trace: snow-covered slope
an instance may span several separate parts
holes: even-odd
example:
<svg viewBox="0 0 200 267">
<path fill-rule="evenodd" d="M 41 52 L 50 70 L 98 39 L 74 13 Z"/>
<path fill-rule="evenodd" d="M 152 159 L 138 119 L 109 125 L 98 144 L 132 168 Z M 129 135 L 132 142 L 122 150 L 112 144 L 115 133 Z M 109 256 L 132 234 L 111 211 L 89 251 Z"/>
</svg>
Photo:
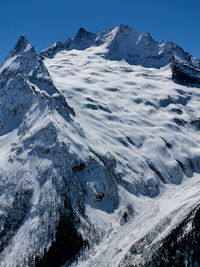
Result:
<svg viewBox="0 0 200 267">
<path fill-rule="evenodd" d="M 161 238 L 177 224 L 179 220 L 183 219 L 200 199 L 199 194 L 199 177 L 195 173 L 199 172 L 199 119 L 200 112 L 198 108 L 199 96 L 199 88 L 177 85 L 171 78 L 171 70 L 169 66 L 158 69 L 131 65 L 124 61 L 109 61 L 99 55 L 99 48 L 94 47 L 83 50 L 61 51 L 52 59 L 46 59 L 45 63 L 52 77 L 55 84 L 65 95 L 70 105 L 74 107 L 76 116 L 86 135 L 88 146 L 102 154 L 111 153 L 116 161 L 116 167 L 118 186 L 119 204 L 110 214 L 104 208 L 103 212 L 88 203 L 87 211 L 91 220 L 107 233 L 107 237 L 96 247 L 95 254 L 93 250 L 91 255 L 86 257 L 86 261 L 80 262 L 80 266 L 117 266 L 132 245 L 150 232 L 157 224 L 161 224 L 161 233 L 154 234 L 151 241 L 155 238 Z M 79 177 L 89 178 L 87 172 L 81 170 Z"/>
<path fill-rule="evenodd" d="M 0 68 L 0 198 L 0 266 L 83 266 L 188 266 L 194 266 L 195 262 L 200 264 L 198 253 L 200 246 L 198 223 L 200 192 L 200 138 L 199 77 L 200 62 L 171 42 L 155 42 L 150 35 L 134 31 L 126 26 L 120 25 L 112 29 L 97 34 L 89 33 L 81 28 L 73 39 L 67 39 L 64 43 L 58 42 L 37 56 L 32 45 L 28 43 L 25 37 L 21 37 Z"/>
<path fill-rule="evenodd" d="M 77 164 L 79 158 L 74 156 L 76 150 L 80 149 L 76 140 L 81 132 L 78 125 L 73 121 L 74 113 L 73 109 L 69 107 L 62 93 L 55 88 L 44 64 L 35 53 L 33 48 L 24 37 L 21 37 L 17 44 L 8 56 L 0 71 L 1 86 L 0 91 L 1 96 L 0 119 L 1 123 L 0 140 L 0 156 L 1 160 L 0 171 L 1 180 L 0 195 L 0 204 L 1 215 L 0 219 L 1 231 L 1 253 L 0 262 L 1 266 L 31 266 L 35 263 L 40 264 L 41 257 L 47 249 L 51 246 L 52 257 L 61 245 L 63 241 L 56 242 L 62 224 L 68 222 L 70 229 L 62 229 L 64 240 L 68 239 L 69 233 L 77 239 L 77 244 L 70 251 L 70 242 L 65 246 L 69 250 L 66 259 L 80 249 L 82 240 L 76 231 L 72 220 L 75 220 L 75 213 L 72 217 L 72 206 L 77 201 L 81 201 L 81 191 L 78 190 L 76 178 L 70 181 L 70 186 L 74 187 L 73 191 L 68 188 L 67 181 L 63 177 L 70 173 L 72 166 Z M 71 141 L 74 145 L 69 150 L 69 141 L 71 135 Z M 70 201 L 69 190 L 73 196 L 73 204 Z M 61 260 L 57 259 L 58 263 L 63 261 L 60 255 Z"/>
</svg>

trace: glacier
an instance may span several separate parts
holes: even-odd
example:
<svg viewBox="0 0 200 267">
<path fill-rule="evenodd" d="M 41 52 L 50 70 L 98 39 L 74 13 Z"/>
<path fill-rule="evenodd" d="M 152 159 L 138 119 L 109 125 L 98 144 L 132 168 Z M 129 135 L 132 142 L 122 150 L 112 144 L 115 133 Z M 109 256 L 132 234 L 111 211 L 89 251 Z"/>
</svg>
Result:
<svg viewBox="0 0 200 267">
<path fill-rule="evenodd" d="M 156 42 L 149 33 L 138 32 L 124 25 L 119 25 L 111 29 L 95 34 L 80 28 L 75 37 L 62 42 L 57 42 L 37 55 L 32 45 L 22 35 L 0 68 L 0 234 L 0 266 L 12 267 L 19 266 L 97 266 L 102 267 L 127 266 L 200 266 L 199 210 L 200 200 L 200 134 L 200 110 L 199 105 L 200 61 L 169 40 Z"/>
</svg>

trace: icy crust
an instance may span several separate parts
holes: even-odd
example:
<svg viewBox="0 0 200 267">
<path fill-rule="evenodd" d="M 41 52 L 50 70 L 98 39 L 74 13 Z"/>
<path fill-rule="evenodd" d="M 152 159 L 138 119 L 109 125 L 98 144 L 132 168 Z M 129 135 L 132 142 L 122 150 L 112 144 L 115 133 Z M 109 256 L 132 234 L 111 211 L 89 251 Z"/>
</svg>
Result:
<svg viewBox="0 0 200 267">
<path fill-rule="evenodd" d="M 112 29 L 95 34 L 88 32 L 82 28 L 78 32 L 74 38 L 68 39 L 64 42 L 57 42 L 45 50 L 41 52 L 41 56 L 49 58 L 53 58 L 57 52 L 64 50 L 71 50 L 76 49 L 81 50 L 96 46 L 100 48 L 98 52 L 108 59 L 113 60 L 126 60 L 129 64 L 136 65 L 141 65 L 145 67 L 161 68 L 170 64 L 172 71 L 172 77 L 176 82 L 190 84 L 200 84 L 199 74 L 200 72 L 200 61 L 189 54 L 172 42 L 168 41 L 164 41 L 158 42 L 153 39 L 149 33 L 144 33 L 133 30 L 125 25 L 118 25 Z"/>
<path fill-rule="evenodd" d="M 91 248 L 73 266 L 120 266 L 120 262 L 129 252 L 130 246 L 144 239 L 145 249 L 149 243 L 158 241 L 164 233 L 166 235 L 184 219 L 185 214 L 189 214 L 193 207 L 199 200 L 199 173 L 200 169 L 199 138 L 199 88 L 175 84 L 171 78 L 170 66 L 159 69 L 131 65 L 124 61 L 112 61 L 102 57 L 97 46 L 85 50 L 61 51 L 52 58 L 44 61 L 57 88 L 62 91 L 70 105 L 74 108 L 76 115 L 76 120 L 82 127 L 86 140 L 86 146 L 90 148 L 90 153 L 95 154 L 106 168 L 109 174 L 106 179 L 105 169 L 98 178 L 99 170 L 97 162 L 81 165 L 77 169 L 78 178 L 84 188 L 85 204 L 85 213 L 94 227 L 95 238 L 88 234 L 88 239 Z M 144 260 L 140 254 L 138 258 L 138 267 Z M 148 240 L 142 238 L 150 232 Z M 169 218 L 165 224 L 165 217 Z M 152 233 L 153 228 L 158 229 Z"/>
</svg>

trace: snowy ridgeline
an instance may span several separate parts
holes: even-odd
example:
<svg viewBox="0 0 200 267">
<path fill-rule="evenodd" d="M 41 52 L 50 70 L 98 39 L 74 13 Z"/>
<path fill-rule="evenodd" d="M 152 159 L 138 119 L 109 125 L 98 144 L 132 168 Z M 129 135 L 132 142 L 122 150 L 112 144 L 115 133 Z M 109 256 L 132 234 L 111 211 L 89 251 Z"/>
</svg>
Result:
<svg viewBox="0 0 200 267">
<path fill-rule="evenodd" d="M 100 48 L 97 54 L 99 54 L 110 60 L 120 60 L 125 59 L 129 64 L 136 65 L 141 65 L 145 67 L 161 68 L 170 64 L 172 71 L 172 76 L 174 80 L 184 84 L 184 83 L 199 84 L 200 76 L 200 61 L 193 57 L 171 41 L 164 41 L 158 42 L 154 40 L 149 33 L 138 32 L 133 30 L 127 26 L 123 25 L 119 25 L 114 28 L 96 34 L 88 32 L 81 28 L 73 39 L 68 39 L 63 42 L 57 42 L 45 50 L 41 52 L 41 56 L 49 58 L 53 58 L 58 52 L 68 50 L 84 50 L 88 48 L 96 47 Z"/>
<path fill-rule="evenodd" d="M 113 29 L 97 34 L 89 33 L 81 28 L 75 38 L 56 43 L 38 56 L 25 37 L 21 37 L 0 68 L 0 242 L 0 266 L 60 266 L 64 264 L 78 266 L 148 266 L 153 266 L 153 260 L 162 263 L 162 258 L 156 258 L 162 243 L 169 247 L 170 240 L 176 237 L 174 230 L 183 223 L 185 231 L 177 232 L 184 240 L 186 233 L 193 233 L 199 226 L 192 223 L 192 218 L 196 218 L 200 196 L 200 151 L 199 147 L 200 141 L 200 110 L 199 106 L 200 62 L 171 42 L 155 42 L 150 35 L 134 31 L 126 26 L 120 25 Z M 195 257 L 193 252 L 178 260 L 180 265 L 187 260 Z M 76 260 L 72 257 L 78 252 Z M 168 260 L 170 266 L 170 253 Z"/>
</svg>

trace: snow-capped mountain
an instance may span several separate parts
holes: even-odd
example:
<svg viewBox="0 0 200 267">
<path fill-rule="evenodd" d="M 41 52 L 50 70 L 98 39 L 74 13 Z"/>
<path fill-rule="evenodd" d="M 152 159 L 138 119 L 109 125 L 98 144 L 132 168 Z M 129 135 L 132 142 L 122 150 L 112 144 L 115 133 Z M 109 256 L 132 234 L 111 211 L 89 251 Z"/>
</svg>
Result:
<svg viewBox="0 0 200 267">
<path fill-rule="evenodd" d="M 172 69 L 172 77 L 177 81 L 181 83 L 199 84 L 200 72 L 200 64 L 199 60 L 193 57 L 171 41 L 162 41 L 160 42 L 154 41 L 150 34 L 134 31 L 126 25 L 117 25 L 115 28 L 95 34 L 86 31 L 82 28 L 80 28 L 76 36 L 72 39 L 68 39 L 64 42 L 57 42 L 47 49 L 41 52 L 41 55 L 50 58 L 54 57 L 57 52 L 64 50 L 70 50 L 74 49 L 81 50 L 91 47 L 96 47 L 100 46 L 100 53 L 105 56 L 106 59 L 113 60 L 121 60 L 123 59 L 131 65 L 141 65 L 148 68 L 151 67 L 156 68 L 160 68 L 170 64 Z"/>
<path fill-rule="evenodd" d="M 199 212 L 200 192 L 200 110 L 199 105 L 200 61 L 170 41 L 157 42 L 147 33 L 136 32 L 124 25 L 119 25 L 114 28 L 97 34 L 90 33 L 81 28 L 73 39 L 68 39 L 64 42 L 57 42 L 37 55 L 32 45 L 22 35 L 0 68 L 0 239 L 0 266 L 101 266 L 200 266 Z"/>
</svg>

